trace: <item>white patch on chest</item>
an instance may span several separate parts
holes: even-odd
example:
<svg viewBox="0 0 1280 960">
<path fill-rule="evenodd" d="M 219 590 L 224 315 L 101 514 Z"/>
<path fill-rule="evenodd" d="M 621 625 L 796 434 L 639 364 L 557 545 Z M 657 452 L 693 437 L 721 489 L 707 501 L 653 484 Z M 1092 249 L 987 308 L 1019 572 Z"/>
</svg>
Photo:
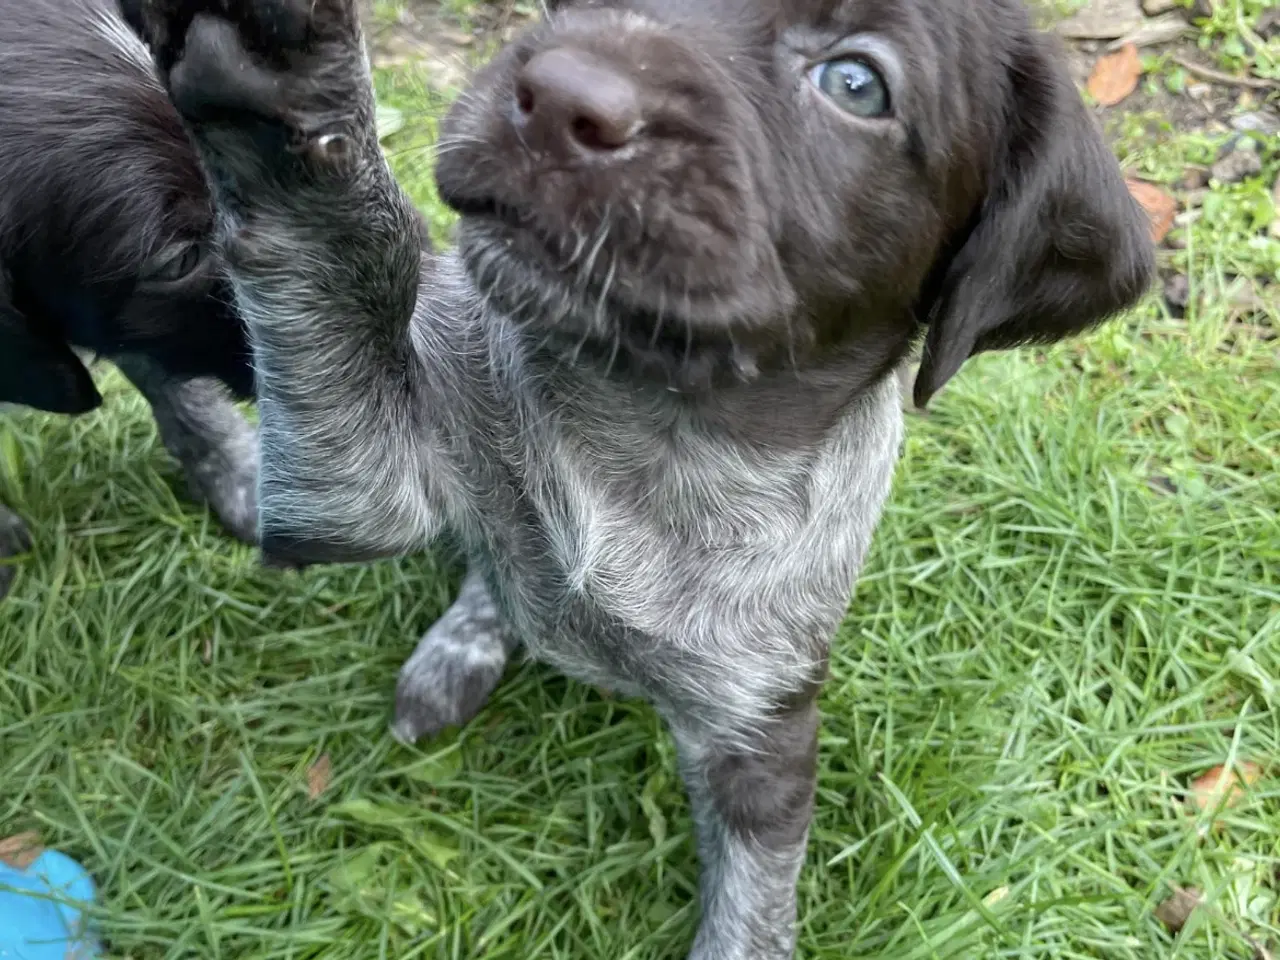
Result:
<svg viewBox="0 0 1280 960">
<path fill-rule="evenodd" d="M 631 452 L 599 442 L 553 453 L 554 474 L 539 501 L 556 557 L 573 589 L 635 630 L 690 646 L 723 645 L 743 639 L 808 632 L 842 614 L 886 496 L 900 440 L 901 420 L 896 381 L 890 378 L 844 418 L 816 448 L 802 453 L 781 452 L 773 456 L 703 436 L 696 443 L 654 442 Z M 653 481 L 637 492 L 637 475 Z"/>
</svg>

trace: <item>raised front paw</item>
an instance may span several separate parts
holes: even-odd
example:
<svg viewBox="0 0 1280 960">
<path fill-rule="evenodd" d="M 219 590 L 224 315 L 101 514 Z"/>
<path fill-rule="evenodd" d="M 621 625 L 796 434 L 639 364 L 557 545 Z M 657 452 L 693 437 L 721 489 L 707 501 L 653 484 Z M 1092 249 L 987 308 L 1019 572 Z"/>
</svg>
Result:
<svg viewBox="0 0 1280 960">
<path fill-rule="evenodd" d="M 372 106 L 355 0 L 141 0 L 135 19 L 152 49 L 160 75 L 216 175 L 237 172 L 222 168 L 228 151 L 243 161 L 287 152 L 324 167 L 345 170 L 374 136 Z"/>
</svg>

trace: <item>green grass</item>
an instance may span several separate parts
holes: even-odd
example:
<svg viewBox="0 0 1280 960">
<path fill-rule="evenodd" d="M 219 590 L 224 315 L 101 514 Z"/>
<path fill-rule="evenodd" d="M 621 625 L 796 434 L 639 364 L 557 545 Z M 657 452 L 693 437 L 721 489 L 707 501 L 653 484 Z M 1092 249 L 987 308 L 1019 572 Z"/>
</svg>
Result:
<svg viewBox="0 0 1280 960">
<path fill-rule="evenodd" d="M 836 647 L 825 698 L 819 804 L 801 892 L 801 957 L 896 960 L 1252 958 L 1256 942 L 1280 935 L 1280 518 L 1280 391 L 1276 388 L 1278 310 L 1228 323 L 1227 272 L 1268 275 L 1245 187 L 1213 187 L 1223 210 L 1190 226 L 1181 261 L 1207 299 L 1183 321 L 1168 317 L 1154 298 L 1127 320 L 1054 351 L 985 356 L 970 365 L 924 417 L 913 417 L 894 495 Z M 106 408 L 79 421 L 23 414 L 0 424 L 0 497 L 32 520 L 38 542 L 0 616 L 0 836 L 29 828 L 88 865 L 101 888 L 101 922 L 115 958 L 643 960 L 683 958 L 696 920 L 690 825 L 668 738 L 646 705 L 609 699 L 534 665 L 515 666 L 491 705 L 467 730 L 413 750 L 385 735 L 397 666 L 448 600 L 458 572 L 429 557 L 298 575 L 266 571 L 184 498 L 141 399 L 108 375 Z M 379 76 L 380 94 L 411 120 L 387 145 L 401 177 L 442 234 L 449 222 L 430 194 L 430 117 L 440 106 L 408 75 Z M 1188 781 L 1211 767 L 1241 759 L 1273 768 L 1215 830 L 1185 802 Z M 1200 137 L 1167 132 L 1128 139 L 1117 148 L 1136 169 L 1165 180 L 1205 148 Z M 1152 915 L 1175 884 L 1201 888 L 1208 903 L 1177 941 Z M 307 770 L 327 754 L 333 778 L 319 799 L 309 799 Z M 1263 180 L 1280 167 L 1272 147 Z"/>
</svg>

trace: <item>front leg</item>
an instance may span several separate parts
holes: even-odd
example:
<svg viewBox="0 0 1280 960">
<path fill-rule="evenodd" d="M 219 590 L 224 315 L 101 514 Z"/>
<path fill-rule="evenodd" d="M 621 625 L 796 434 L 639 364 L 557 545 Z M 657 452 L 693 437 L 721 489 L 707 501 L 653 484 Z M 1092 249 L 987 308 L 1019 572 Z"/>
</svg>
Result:
<svg viewBox="0 0 1280 960">
<path fill-rule="evenodd" d="M 250 544 L 256 540 L 256 488 L 258 461 L 256 432 L 240 413 L 224 387 L 215 380 L 203 378 L 189 379 L 175 378 L 151 359 L 138 355 L 114 357 L 114 362 L 150 403 L 164 446 L 182 467 L 192 494 L 208 503 L 232 535 Z"/>
<path fill-rule="evenodd" d="M 816 701 L 808 700 L 782 710 L 748 730 L 713 729 L 701 723 L 693 725 L 673 716 L 671 724 L 692 809 L 701 866 L 700 893 L 702 916 L 689 960 L 792 960 L 796 939 L 796 886 L 805 855 L 815 793 L 818 714 Z"/>
<path fill-rule="evenodd" d="M 466 574 L 457 599 L 421 639 L 410 658 L 402 666 L 397 686 L 393 736 L 407 744 L 437 734 L 449 726 L 465 726 L 480 711 L 503 676 L 508 659 L 518 645 L 518 638 L 504 621 L 482 577 L 473 569 Z"/>
<path fill-rule="evenodd" d="M 412 347 L 410 332 L 423 260 L 422 222 L 394 181 L 377 142 L 371 81 L 353 0 L 142 0 L 141 18 L 161 74 L 202 158 L 214 192 L 220 240 L 239 309 L 250 329 L 259 389 L 261 471 L 258 494 L 263 552 L 277 560 L 297 562 L 352 561 L 394 555 L 420 546 L 436 529 L 438 512 L 427 487 L 422 365 Z"/>
</svg>

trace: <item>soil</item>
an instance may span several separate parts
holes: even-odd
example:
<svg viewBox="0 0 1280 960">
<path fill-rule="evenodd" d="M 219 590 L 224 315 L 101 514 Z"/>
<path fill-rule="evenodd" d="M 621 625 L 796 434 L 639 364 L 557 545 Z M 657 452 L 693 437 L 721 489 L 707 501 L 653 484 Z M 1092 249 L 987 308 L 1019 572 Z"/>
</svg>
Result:
<svg viewBox="0 0 1280 960">
<path fill-rule="evenodd" d="M 362 0 L 373 62 L 379 66 L 393 66 L 413 63 L 428 73 L 434 86 L 441 91 L 458 90 L 463 86 L 470 71 L 499 43 L 508 39 L 530 19 L 510 0 L 491 0 L 474 4 L 464 20 L 449 12 L 439 0 L 400 0 L 394 21 L 385 16 L 373 16 L 374 0 Z"/>
</svg>

